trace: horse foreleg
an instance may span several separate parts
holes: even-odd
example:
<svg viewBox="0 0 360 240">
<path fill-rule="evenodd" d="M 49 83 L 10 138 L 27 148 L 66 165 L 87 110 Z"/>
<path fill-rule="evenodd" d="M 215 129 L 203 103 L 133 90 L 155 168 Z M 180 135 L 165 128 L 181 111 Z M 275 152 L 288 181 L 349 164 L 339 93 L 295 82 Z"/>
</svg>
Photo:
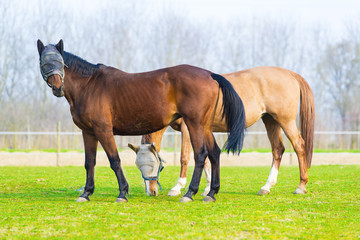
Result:
<svg viewBox="0 0 360 240">
<path fill-rule="evenodd" d="M 168 196 L 177 196 L 181 194 L 181 189 L 185 188 L 186 183 L 187 171 L 188 163 L 190 159 L 191 145 L 190 139 L 189 132 L 184 122 L 185 121 L 182 121 L 181 126 L 181 135 L 182 139 L 181 144 L 181 150 L 180 163 L 181 165 L 180 176 L 176 185 L 169 191 Z"/>
<path fill-rule="evenodd" d="M 110 165 L 115 174 L 117 178 L 118 183 L 120 192 L 116 201 L 117 202 L 127 202 L 127 200 L 125 196 L 128 192 L 128 184 L 126 180 L 121 167 L 121 163 L 116 146 L 114 137 L 112 131 L 102 131 L 97 134 L 96 135 L 99 141 L 103 147 L 106 153 L 110 163 Z"/>
<path fill-rule="evenodd" d="M 94 168 L 96 164 L 96 160 L 97 144 L 98 142 L 95 136 L 84 132 L 82 133 L 83 137 L 85 152 L 85 159 L 86 179 L 86 183 L 83 194 L 77 199 L 77 202 L 83 202 L 90 201 L 89 196 L 93 194 L 95 186 L 94 185 Z"/>
</svg>

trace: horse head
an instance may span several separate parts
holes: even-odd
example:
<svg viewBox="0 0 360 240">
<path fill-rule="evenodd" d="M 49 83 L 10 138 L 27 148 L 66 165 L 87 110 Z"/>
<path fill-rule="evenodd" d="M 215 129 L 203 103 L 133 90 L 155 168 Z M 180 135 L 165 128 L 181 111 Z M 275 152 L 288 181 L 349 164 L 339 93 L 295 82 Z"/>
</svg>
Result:
<svg viewBox="0 0 360 240">
<path fill-rule="evenodd" d="M 46 46 L 44 46 L 40 39 L 37 42 L 38 51 L 40 56 L 40 70 L 43 78 L 49 87 L 51 87 L 54 95 L 58 97 L 64 96 L 64 87 L 63 85 L 65 73 L 64 68 L 65 64 L 63 58 L 63 42 L 61 39 L 58 44 L 54 45 L 50 44 Z"/>
<path fill-rule="evenodd" d="M 136 165 L 141 172 L 143 178 L 145 182 L 145 186 L 146 194 L 150 196 L 158 196 L 158 189 L 157 185 L 161 186 L 158 179 L 160 173 L 164 167 L 164 161 L 159 155 L 157 151 L 154 143 L 150 144 L 142 144 L 139 146 L 135 146 L 129 143 L 128 145 L 136 154 L 136 162 L 135 160 Z"/>
</svg>

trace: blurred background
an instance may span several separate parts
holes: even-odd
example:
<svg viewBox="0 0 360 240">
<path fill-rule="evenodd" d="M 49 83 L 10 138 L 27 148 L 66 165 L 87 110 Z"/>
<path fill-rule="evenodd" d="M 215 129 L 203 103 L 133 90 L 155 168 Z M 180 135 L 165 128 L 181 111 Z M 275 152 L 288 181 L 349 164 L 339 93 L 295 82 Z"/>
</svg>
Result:
<svg viewBox="0 0 360 240">
<path fill-rule="evenodd" d="M 194 0 L 162 1 L 158 0 L 114 1 L 86 1 L 74 0 L 50 1 L 0 0 L 0 149 L 55 149 L 61 144 L 62 149 L 83 150 L 82 138 L 78 129 L 73 123 L 66 98 L 55 98 L 42 78 L 39 69 L 39 57 L 36 45 L 37 39 L 54 44 L 63 38 L 65 51 L 70 52 L 92 63 L 102 63 L 129 72 L 142 72 L 185 63 L 201 67 L 217 73 L 227 73 L 258 66 L 279 66 L 297 72 L 306 79 L 314 91 L 316 104 L 316 129 L 315 148 L 325 150 L 345 150 L 360 151 L 360 80 L 360 4 L 352 1 L 236 1 L 228 0 L 216 1 Z M 248 129 L 244 149 L 271 149 L 261 121 Z M 179 150 L 180 136 L 174 137 L 173 130 L 169 128 L 162 143 L 164 148 Z M 140 137 L 125 137 L 116 137 L 119 148 L 126 147 L 128 142 L 140 143 Z M 217 136 L 220 147 L 226 138 L 225 134 Z"/>
</svg>

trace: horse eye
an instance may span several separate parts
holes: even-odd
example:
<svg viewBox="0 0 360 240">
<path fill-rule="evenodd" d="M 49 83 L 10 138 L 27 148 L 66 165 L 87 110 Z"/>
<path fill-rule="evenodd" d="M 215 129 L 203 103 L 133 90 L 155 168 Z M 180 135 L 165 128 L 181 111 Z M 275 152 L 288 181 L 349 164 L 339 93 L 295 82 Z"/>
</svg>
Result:
<svg viewBox="0 0 360 240">
<path fill-rule="evenodd" d="M 44 72 L 46 72 L 51 71 L 55 69 L 55 65 L 50 63 L 46 64 L 42 66 Z"/>
</svg>

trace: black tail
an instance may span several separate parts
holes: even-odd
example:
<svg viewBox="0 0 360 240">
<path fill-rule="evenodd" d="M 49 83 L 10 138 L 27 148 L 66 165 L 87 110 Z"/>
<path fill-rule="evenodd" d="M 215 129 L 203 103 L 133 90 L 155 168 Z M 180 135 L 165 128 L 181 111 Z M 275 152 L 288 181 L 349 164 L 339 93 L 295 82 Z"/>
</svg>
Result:
<svg viewBox="0 0 360 240">
<path fill-rule="evenodd" d="M 212 73 L 211 77 L 218 82 L 223 95 L 222 118 L 226 117 L 225 118 L 226 123 L 229 133 L 228 138 L 223 148 L 227 151 L 227 153 L 231 152 L 240 154 L 241 149 L 242 150 L 245 133 L 246 125 L 245 112 L 242 100 L 236 92 L 230 82 L 222 76 L 217 74 Z"/>
</svg>

